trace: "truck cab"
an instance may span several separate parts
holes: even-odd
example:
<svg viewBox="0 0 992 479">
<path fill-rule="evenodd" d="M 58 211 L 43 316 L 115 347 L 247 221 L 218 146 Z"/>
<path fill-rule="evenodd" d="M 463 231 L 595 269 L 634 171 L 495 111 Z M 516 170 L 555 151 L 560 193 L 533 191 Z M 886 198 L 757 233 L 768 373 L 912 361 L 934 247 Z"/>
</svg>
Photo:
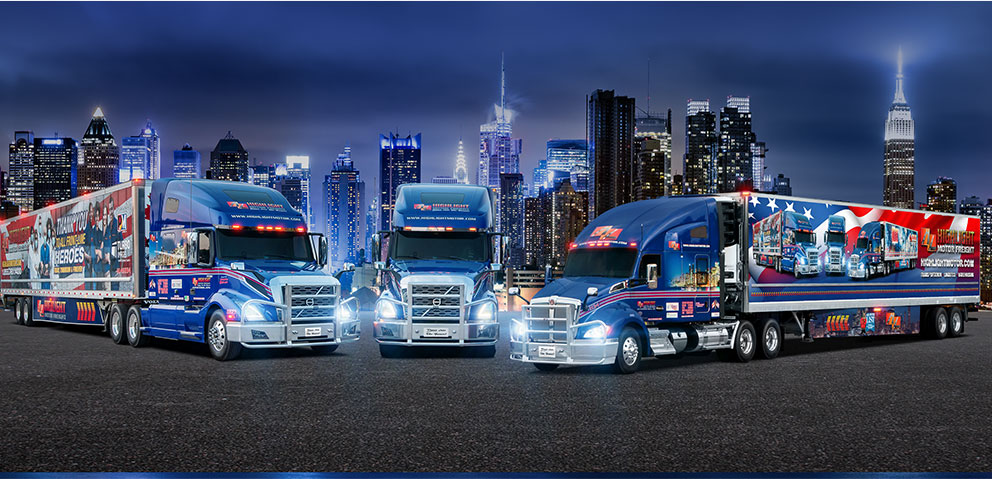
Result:
<svg viewBox="0 0 992 479">
<path fill-rule="evenodd" d="M 276 190 L 235 182 L 200 180 L 160 179 L 151 184 L 147 211 L 148 225 L 147 263 L 149 267 L 146 307 L 142 308 L 137 323 L 128 318 L 128 334 L 205 342 L 214 358 L 222 360 L 236 358 L 242 347 L 253 348 L 309 347 L 327 354 L 344 342 L 356 341 L 360 334 L 356 307 L 341 300 L 340 282 L 322 270 L 327 258 L 327 244 L 322 235 L 309 233 L 303 217 Z"/>
<path fill-rule="evenodd" d="M 827 225 L 827 229 L 824 235 L 824 242 L 826 250 L 826 261 L 825 270 L 827 274 L 840 274 L 842 275 L 846 273 L 845 266 L 846 230 L 846 222 L 844 217 L 837 215 L 832 215 L 828 218 Z"/>
<path fill-rule="evenodd" d="M 571 245 L 565 264 L 563 277 L 545 286 L 523 310 L 522 318 L 511 323 L 511 359 L 533 363 L 541 370 L 550 370 L 562 365 L 613 365 L 616 372 L 627 373 L 636 369 L 642 357 L 729 347 L 736 325 L 732 318 L 724 318 L 724 298 L 733 288 L 724 288 L 724 276 L 735 279 L 739 273 L 738 253 L 729 256 L 730 265 L 724 265 L 724 248 L 736 246 L 737 226 L 718 221 L 724 210 L 737 211 L 733 200 L 711 197 L 671 197 L 620 205 L 599 216 L 585 228 Z"/>
<path fill-rule="evenodd" d="M 398 188 L 391 229 L 380 233 L 374 238 L 373 250 L 379 253 L 378 269 L 381 294 L 376 303 L 373 331 L 383 357 L 401 355 L 402 348 L 424 346 L 473 347 L 478 355 L 493 357 L 498 336 L 497 303 L 493 288 L 494 273 L 501 265 L 494 263 L 498 234 L 494 231 L 493 202 L 490 190 L 482 186 L 465 185 L 405 184 Z"/>
</svg>

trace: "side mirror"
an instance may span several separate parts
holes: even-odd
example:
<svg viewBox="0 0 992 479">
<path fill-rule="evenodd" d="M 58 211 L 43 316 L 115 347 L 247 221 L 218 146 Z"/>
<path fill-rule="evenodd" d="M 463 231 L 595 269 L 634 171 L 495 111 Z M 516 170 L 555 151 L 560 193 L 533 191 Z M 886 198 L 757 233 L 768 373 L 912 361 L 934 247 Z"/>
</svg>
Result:
<svg viewBox="0 0 992 479">
<path fill-rule="evenodd" d="M 658 285 L 658 264 L 648 264 L 646 271 L 647 280 L 647 284 L 650 289 L 657 289 Z"/>
<path fill-rule="evenodd" d="M 318 264 L 321 268 L 327 264 L 328 254 L 328 242 L 325 236 L 321 235 L 319 239 Z"/>
<path fill-rule="evenodd" d="M 386 268 L 386 263 L 383 261 L 378 261 L 374 262 L 374 268 L 377 270 L 385 270 Z"/>
<path fill-rule="evenodd" d="M 512 287 L 507 290 L 508 294 L 512 296 L 519 296 L 520 291 L 520 287 Z"/>
<path fill-rule="evenodd" d="M 502 264 L 500 263 L 491 263 L 490 266 L 490 271 L 496 272 L 502 269 Z"/>
<path fill-rule="evenodd" d="M 586 295 L 583 300 L 581 305 L 583 310 L 585 310 L 587 306 L 587 302 L 590 297 L 594 297 L 598 296 L 598 288 L 594 287 L 589 287 L 586 292 Z"/>
<path fill-rule="evenodd" d="M 356 270 L 355 265 L 352 263 L 344 263 L 344 264 L 341 271 L 344 272 L 351 272 Z"/>
</svg>

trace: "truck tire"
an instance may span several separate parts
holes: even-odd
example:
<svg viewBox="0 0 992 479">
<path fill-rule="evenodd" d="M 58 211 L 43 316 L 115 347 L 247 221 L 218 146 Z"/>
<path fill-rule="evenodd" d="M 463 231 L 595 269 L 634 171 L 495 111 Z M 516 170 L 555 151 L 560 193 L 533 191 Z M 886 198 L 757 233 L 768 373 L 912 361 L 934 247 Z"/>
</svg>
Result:
<svg viewBox="0 0 992 479">
<path fill-rule="evenodd" d="M 777 320 L 771 318 L 764 321 L 761 325 L 761 331 L 758 335 L 759 341 L 759 346 L 756 351 L 759 357 L 766 359 L 773 359 L 778 356 L 781 349 L 782 341 L 782 330 Z"/>
<path fill-rule="evenodd" d="M 400 358 L 404 356 L 405 351 L 402 346 L 400 346 L 389 344 L 379 344 L 379 348 L 381 357 L 386 358 Z"/>
<path fill-rule="evenodd" d="M 546 363 L 533 363 L 538 370 L 542 372 L 550 372 L 556 370 L 560 364 Z"/>
<path fill-rule="evenodd" d="M 721 360 L 728 362 L 738 362 L 745 363 L 749 361 L 754 357 L 757 347 L 755 329 L 751 322 L 746 320 L 741 320 L 736 332 L 732 348 L 717 350 L 718 356 Z"/>
<path fill-rule="evenodd" d="M 127 310 L 126 323 L 127 342 L 133 347 L 137 348 L 147 346 L 151 338 L 143 333 L 141 329 L 142 324 L 139 306 L 133 305 Z"/>
<path fill-rule="evenodd" d="M 630 327 L 626 327 L 622 331 L 619 337 L 617 355 L 613 367 L 615 373 L 622 374 L 630 374 L 637 371 L 641 361 L 643 352 L 642 344 L 640 336 L 634 328 Z"/>
<path fill-rule="evenodd" d="M 333 345 L 326 345 L 310 346 L 311 350 L 320 355 L 328 355 L 334 352 L 338 347 L 337 343 Z"/>
<path fill-rule="evenodd" d="M 242 347 L 240 343 L 235 343 L 229 340 L 226 325 L 226 320 L 223 313 L 219 310 L 215 310 L 211 315 L 206 328 L 205 337 L 208 348 L 212 357 L 219 361 L 225 361 L 235 359 L 240 355 Z"/>
<path fill-rule="evenodd" d="M 107 328 L 110 337 L 115 344 L 122 345 L 129 342 L 126 330 L 126 320 L 127 311 L 124 306 L 115 304 L 111 308 Z"/>
<path fill-rule="evenodd" d="M 34 322 L 32 317 L 33 313 L 33 308 L 31 302 L 32 302 L 31 298 L 25 298 L 21 300 L 22 314 L 22 319 L 23 325 L 30 327 L 34 325 Z"/>
<path fill-rule="evenodd" d="M 966 312 L 963 308 L 957 307 L 952 307 L 949 312 L 948 337 L 957 337 L 963 334 L 964 328 L 964 324 L 966 320 Z"/>
<path fill-rule="evenodd" d="M 15 323 L 23 326 L 23 317 L 22 315 L 23 311 L 21 307 L 21 298 L 15 298 L 14 302 L 13 307 L 15 318 Z"/>
<path fill-rule="evenodd" d="M 929 339 L 942 339 L 947 336 L 949 320 L 947 310 L 942 307 L 933 307 L 927 312 L 925 324 L 921 325 L 921 330 Z"/>
</svg>

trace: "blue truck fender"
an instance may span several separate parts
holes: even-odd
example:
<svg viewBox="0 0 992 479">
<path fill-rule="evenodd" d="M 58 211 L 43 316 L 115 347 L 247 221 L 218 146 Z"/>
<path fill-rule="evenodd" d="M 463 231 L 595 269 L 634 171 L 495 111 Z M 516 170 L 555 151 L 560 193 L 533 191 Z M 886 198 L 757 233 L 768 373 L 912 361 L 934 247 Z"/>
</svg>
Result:
<svg viewBox="0 0 992 479">
<path fill-rule="evenodd" d="M 204 325 L 209 320 L 210 316 L 215 309 L 220 309 L 221 311 L 234 310 L 238 312 L 240 322 L 241 305 L 250 300 L 259 298 L 254 298 L 232 289 L 225 288 L 214 292 L 209 298 L 206 305 L 202 310 Z"/>
<path fill-rule="evenodd" d="M 595 310 L 589 314 L 588 321 L 594 321 L 599 320 L 611 327 L 609 335 L 612 338 L 618 338 L 622 330 L 628 327 L 632 327 L 638 332 L 641 337 L 642 347 L 645 352 L 644 356 L 648 356 L 649 344 L 649 335 L 646 327 L 640 315 L 624 301 L 617 301 Z M 614 320 L 610 320 L 607 318 L 618 318 Z"/>
</svg>

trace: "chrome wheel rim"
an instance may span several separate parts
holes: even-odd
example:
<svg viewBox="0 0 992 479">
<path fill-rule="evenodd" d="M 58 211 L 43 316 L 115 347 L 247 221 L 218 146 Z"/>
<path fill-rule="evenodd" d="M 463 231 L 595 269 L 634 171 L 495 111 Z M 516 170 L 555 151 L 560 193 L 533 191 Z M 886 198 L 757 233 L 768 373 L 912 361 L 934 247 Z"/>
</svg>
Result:
<svg viewBox="0 0 992 479">
<path fill-rule="evenodd" d="M 208 332 L 208 339 L 212 348 L 218 352 L 222 351 L 226 342 L 226 330 L 223 321 L 215 321 Z"/>
<path fill-rule="evenodd" d="M 622 352 L 624 363 L 629 366 L 631 366 L 636 362 L 639 351 L 637 340 L 633 337 L 626 337 L 622 346 Z"/>
<path fill-rule="evenodd" d="M 947 318 L 946 314 L 941 314 L 943 315 L 938 315 L 937 320 L 937 324 L 938 332 L 941 334 L 945 333 L 947 329 Z"/>
<path fill-rule="evenodd" d="M 137 338 L 138 332 L 138 323 L 136 318 L 132 314 L 128 319 L 128 333 L 130 338 Z"/>
<path fill-rule="evenodd" d="M 753 342 L 752 332 L 747 329 L 742 330 L 739 338 L 740 348 L 741 352 L 746 355 L 750 354 L 753 347 Z"/>
<path fill-rule="evenodd" d="M 779 341 L 777 328 L 770 327 L 766 329 L 765 338 L 765 342 L 766 350 L 770 352 L 776 350 L 778 346 Z"/>
<path fill-rule="evenodd" d="M 952 329 L 955 333 L 961 330 L 962 322 L 962 318 L 960 314 L 956 314 L 952 315 L 951 319 L 952 323 Z"/>
<path fill-rule="evenodd" d="M 115 338 L 119 337 L 121 330 L 120 319 L 119 315 L 115 314 L 111 321 L 111 333 Z"/>
</svg>

